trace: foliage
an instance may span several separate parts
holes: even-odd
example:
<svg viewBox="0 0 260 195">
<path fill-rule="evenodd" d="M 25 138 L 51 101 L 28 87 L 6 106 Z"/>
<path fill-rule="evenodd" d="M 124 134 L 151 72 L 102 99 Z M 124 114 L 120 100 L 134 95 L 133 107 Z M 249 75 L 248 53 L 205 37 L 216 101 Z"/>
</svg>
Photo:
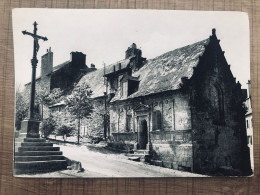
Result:
<svg viewBox="0 0 260 195">
<path fill-rule="evenodd" d="M 91 114 L 93 111 L 93 104 L 91 99 L 90 98 L 92 94 L 92 91 L 91 91 L 89 86 L 85 83 L 82 83 L 77 85 L 75 84 L 74 83 L 74 88 L 72 92 L 65 100 L 67 107 L 67 108 L 71 115 L 75 117 L 78 121 L 78 144 L 79 142 L 80 123 L 81 119 L 85 118 L 89 118 Z"/>
<path fill-rule="evenodd" d="M 101 104 L 100 102 L 94 104 L 93 112 L 91 114 L 90 118 L 84 121 L 84 122 L 88 129 L 88 134 L 90 137 L 94 137 L 105 138 L 105 134 L 104 130 L 105 128 L 108 129 L 109 127 L 109 114 L 108 110 L 106 113 L 103 101 Z"/>
<path fill-rule="evenodd" d="M 60 126 L 57 130 L 57 134 L 60 135 L 65 136 L 63 135 L 70 136 L 71 135 L 74 129 L 72 126 L 68 125 L 64 125 Z"/>
<path fill-rule="evenodd" d="M 35 101 L 36 105 L 39 104 L 41 105 L 41 109 L 42 113 L 41 112 L 42 119 L 43 121 L 43 105 L 48 106 L 56 103 L 60 101 L 61 101 L 62 91 L 58 88 L 52 89 L 54 90 L 49 91 L 48 88 L 45 88 L 41 87 L 43 88 L 39 88 L 36 90 Z"/>
<path fill-rule="evenodd" d="M 90 119 L 86 119 L 88 120 L 86 121 L 88 125 L 89 132 L 89 136 L 94 137 L 103 137 L 104 128 L 104 124 L 100 121 L 104 121 L 104 116 L 102 112 L 102 108 L 98 106 L 95 106 L 91 115 Z"/>
<path fill-rule="evenodd" d="M 92 102 L 90 98 L 92 94 L 92 92 L 87 84 L 83 83 L 78 85 L 74 84 L 74 88 L 71 94 L 72 95 L 67 96 L 66 100 L 65 101 L 68 109 L 71 114 L 77 119 L 83 119 L 81 118 L 86 117 L 88 118 L 92 112 L 93 108 Z"/>
<path fill-rule="evenodd" d="M 21 126 L 21 121 L 25 119 L 27 116 L 29 108 L 29 104 L 28 103 L 19 89 L 20 88 L 17 88 L 16 93 L 16 109 L 15 122 L 15 126 L 17 130 L 20 130 Z"/>
<path fill-rule="evenodd" d="M 35 98 L 36 105 L 37 103 L 39 104 L 50 105 L 58 102 L 59 100 L 60 102 L 60 98 L 62 94 L 62 92 L 60 88 L 56 88 L 50 91 L 46 88 L 37 88 Z"/>
<path fill-rule="evenodd" d="M 54 115 L 49 115 L 49 117 L 45 119 L 43 119 L 41 126 L 41 131 L 44 137 L 48 137 L 49 135 L 55 131 L 55 129 L 57 126 L 56 122 L 53 116 Z"/>
</svg>

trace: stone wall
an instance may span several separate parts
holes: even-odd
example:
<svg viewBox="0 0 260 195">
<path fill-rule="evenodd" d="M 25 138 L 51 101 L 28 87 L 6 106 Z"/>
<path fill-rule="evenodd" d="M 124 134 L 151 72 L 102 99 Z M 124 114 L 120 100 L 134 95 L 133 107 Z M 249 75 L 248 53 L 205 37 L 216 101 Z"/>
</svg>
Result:
<svg viewBox="0 0 260 195">
<path fill-rule="evenodd" d="M 185 169 L 192 170 L 192 160 L 191 123 L 191 115 L 189 103 L 189 95 L 177 92 L 171 92 L 148 96 L 142 99 L 137 99 L 120 102 L 110 105 L 110 125 L 112 141 L 119 143 L 134 143 L 132 139 L 135 139 L 135 143 L 138 143 L 138 134 L 139 130 L 138 117 L 140 122 L 142 120 L 147 120 L 148 124 L 148 129 L 151 146 L 151 151 L 153 155 L 153 159 L 160 160 L 166 163 L 175 169 Z M 130 115 L 132 116 L 131 125 L 132 129 L 130 131 L 126 129 L 127 125 L 126 117 Z M 158 112 L 160 112 L 160 117 L 153 117 Z M 162 124 L 157 126 L 154 121 L 158 122 Z M 162 122 L 159 122 L 159 118 Z"/>
<path fill-rule="evenodd" d="M 223 52 L 222 52 L 217 40 L 216 42 L 212 42 L 206 54 L 200 58 L 200 62 L 196 69 L 192 79 L 190 82 L 191 98 L 191 114 L 193 134 L 193 153 L 194 171 L 196 172 L 210 174 L 219 173 L 219 169 L 230 169 L 242 171 L 241 174 L 245 174 L 251 172 L 248 168 L 249 162 L 249 155 L 246 146 L 246 135 L 244 115 L 245 111 L 243 108 L 243 97 L 240 83 L 237 83 L 231 72 L 230 67 L 227 63 Z"/>
</svg>

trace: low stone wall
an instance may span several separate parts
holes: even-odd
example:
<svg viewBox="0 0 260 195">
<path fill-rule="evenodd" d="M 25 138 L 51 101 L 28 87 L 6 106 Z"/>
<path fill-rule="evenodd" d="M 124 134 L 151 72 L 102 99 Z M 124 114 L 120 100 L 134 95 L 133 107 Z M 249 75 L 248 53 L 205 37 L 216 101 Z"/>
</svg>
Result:
<svg viewBox="0 0 260 195">
<path fill-rule="evenodd" d="M 180 131 L 159 131 L 151 132 L 151 137 L 152 151 L 151 151 L 154 160 L 158 160 L 162 161 L 162 166 L 164 166 L 170 168 L 183 170 L 187 170 L 191 171 L 193 166 L 193 158 L 192 160 L 193 154 L 192 149 L 191 134 L 191 130 L 184 130 Z"/>
<path fill-rule="evenodd" d="M 129 132 L 131 133 L 113 133 L 112 136 L 113 141 L 118 142 L 132 141 L 136 141 L 137 139 L 137 133 Z"/>
<path fill-rule="evenodd" d="M 192 158 L 192 145 L 190 144 L 183 144 L 179 145 L 169 144 L 152 144 L 152 152 L 153 158 L 157 160 L 161 160 L 163 164 L 163 166 L 170 168 L 184 170 L 182 169 L 188 170 L 192 170 L 193 161 Z"/>
</svg>

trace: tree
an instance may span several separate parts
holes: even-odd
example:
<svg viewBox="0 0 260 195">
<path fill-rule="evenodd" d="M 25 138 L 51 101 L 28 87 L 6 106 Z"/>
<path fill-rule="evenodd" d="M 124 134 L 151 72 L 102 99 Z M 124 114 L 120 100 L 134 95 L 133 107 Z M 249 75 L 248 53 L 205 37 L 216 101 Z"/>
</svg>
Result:
<svg viewBox="0 0 260 195">
<path fill-rule="evenodd" d="M 21 128 L 21 121 L 25 119 L 27 116 L 29 108 L 29 104 L 28 103 L 24 97 L 21 91 L 20 92 L 20 87 L 16 87 L 16 106 L 15 111 L 16 109 L 15 120 L 15 126 L 17 130 L 20 130 Z"/>
<path fill-rule="evenodd" d="M 61 100 L 62 92 L 60 89 L 61 88 L 56 88 L 50 91 L 46 88 L 43 88 L 43 87 L 36 90 L 36 103 L 41 105 L 41 119 L 43 122 L 43 115 L 44 105 L 47 106 L 51 105 L 52 104 L 56 103 Z"/>
<path fill-rule="evenodd" d="M 67 124 L 65 125 L 63 125 L 58 128 L 58 133 L 57 131 L 58 135 L 62 135 L 65 142 L 65 135 L 66 137 L 71 135 L 74 129 L 73 127 Z"/>
<path fill-rule="evenodd" d="M 93 104 L 91 99 L 90 98 L 92 94 L 92 91 L 91 91 L 89 86 L 85 83 L 81 83 L 77 85 L 75 84 L 74 83 L 74 88 L 71 94 L 72 95 L 67 96 L 66 100 L 65 100 L 68 110 L 72 116 L 74 116 L 78 121 L 78 145 L 79 143 L 80 131 L 80 127 L 81 119 L 85 117 L 85 118 L 89 118 L 93 110 Z"/>
</svg>

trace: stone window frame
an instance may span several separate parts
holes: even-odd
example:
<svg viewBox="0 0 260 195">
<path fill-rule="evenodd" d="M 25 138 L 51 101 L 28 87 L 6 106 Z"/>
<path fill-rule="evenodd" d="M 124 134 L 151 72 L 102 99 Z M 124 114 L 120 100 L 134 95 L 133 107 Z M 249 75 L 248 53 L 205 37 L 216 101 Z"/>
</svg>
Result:
<svg viewBox="0 0 260 195">
<path fill-rule="evenodd" d="M 153 131 L 157 131 L 162 129 L 162 114 L 160 110 L 154 110 L 152 114 L 152 129 Z"/>
<path fill-rule="evenodd" d="M 213 83 L 215 84 L 213 85 L 217 93 L 217 96 L 218 108 L 216 108 L 217 110 L 217 115 L 216 122 L 219 124 L 224 125 L 225 123 L 225 113 L 224 98 L 224 94 L 220 84 L 216 82 L 217 83 Z M 212 101 L 216 101 L 215 99 Z"/>
</svg>

